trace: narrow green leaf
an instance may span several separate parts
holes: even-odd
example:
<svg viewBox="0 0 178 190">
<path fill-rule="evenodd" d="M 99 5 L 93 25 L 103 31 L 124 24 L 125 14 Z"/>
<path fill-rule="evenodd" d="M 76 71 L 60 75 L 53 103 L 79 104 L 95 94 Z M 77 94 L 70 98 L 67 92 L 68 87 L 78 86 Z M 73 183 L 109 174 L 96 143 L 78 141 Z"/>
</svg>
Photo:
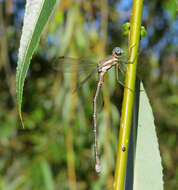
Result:
<svg viewBox="0 0 178 190">
<path fill-rule="evenodd" d="M 163 178 L 161 160 L 158 144 L 158 140 L 156 134 L 154 122 L 154 119 L 151 107 L 147 96 L 145 92 L 142 84 L 141 83 L 140 101 L 139 106 L 140 104 L 139 110 L 137 135 L 136 150 L 135 164 L 134 173 L 134 190 L 151 190 L 149 189 L 156 190 L 162 190 L 163 188 Z"/>
<path fill-rule="evenodd" d="M 22 36 L 21 36 L 19 52 L 18 57 L 18 61 L 16 77 L 16 87 L 18 106 L 19 115 L 23 125 L 22 115 L 22 111 L 21 110 L 22 106 L 23 88 L 25 79 L 30 63 L 31 58 L 38 43 L 42 32 L 46 23 L 47 23 L 48 19 L 52 12 L 55 4 L 57 0 L 27 0 L 26 7 L 26 9 L 24 19 L 24 23 L 22 31 Z"/>
<path fill-rule="evenodd" d="M 54 183 L 51 170 L 49 163 L 48 164 L 47 160 L 44 159 L 40 164 L 41 168 L 41 171 L 42 173 L 45 186 L 45 189 L 48 190 L 53 190 L 54 188 Z"/>
</svg>

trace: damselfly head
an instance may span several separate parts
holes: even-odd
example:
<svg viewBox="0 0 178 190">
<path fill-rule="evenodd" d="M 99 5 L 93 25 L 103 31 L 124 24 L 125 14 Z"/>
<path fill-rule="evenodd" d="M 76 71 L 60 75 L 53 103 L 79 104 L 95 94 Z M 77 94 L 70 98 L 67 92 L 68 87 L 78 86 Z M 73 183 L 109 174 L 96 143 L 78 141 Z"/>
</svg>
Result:
<svg viewBox="0 0 178 190">
<path fill-rule="evenodd" d="M 123 51 L 120 47 L 115 47 L 112 52 L 112 53 L 114 56 L 118 56 L 122 55 Z"/>
</svg>

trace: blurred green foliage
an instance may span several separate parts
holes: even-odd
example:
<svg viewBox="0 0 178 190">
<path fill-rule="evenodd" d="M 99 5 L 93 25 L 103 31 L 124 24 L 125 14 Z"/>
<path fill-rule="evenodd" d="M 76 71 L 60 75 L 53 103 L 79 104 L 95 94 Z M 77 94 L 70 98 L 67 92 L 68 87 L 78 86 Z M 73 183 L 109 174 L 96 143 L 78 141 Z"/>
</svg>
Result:
<svg viewBox="0 0 178 190">
<path fill-rule="evenodd" d="M 44 32 L 37 50 L 32 60 L 30 69 L 25 83 L 23 105 L 25 129 L 20 125 L 16 104 L 15 81 L 15 73 L 22 21 L 22 17 L 25 1 L 0 1 L 0 97 L 1 101 L 0 110 L 0 189 L 81 189 L 112 189 L 113 175 L 118 134 L 119 130 L 119 113 L 121 108 L 123 88 L 116 84 L 115 74 L 114 70 L 110 71 L 105 79 L 103 90 L 104 107 L 98 110 L 99 146 L 102 164 L 102 172 L 99 178 L 94 172 L 92 121 L 92 98 L 95 90 L 97 75 L 93 78 L 82 88 L 76 93 L 72 95 L 72 91 L 80 80 L 78 75 L 58 72 L 54 72 L 51 60 L 60 55 L 68 55 L 74 57 L 87 57 L 96 61 L 110 54 L 113 48 L 118 45 L 127 51 L 127 38 L 122 35 L 122 25 L 129 20 L 131 7 L 131 3 L 126 5 L 123 1 L 82 1 L 78 3 L 67 0 L 59 3 Z M 164 168 L 165 189 L 173 190 L 178 188 L 178 169 L 177 165 L 178 155 L 178 150 L 176 146 L 176 141 L 178 133 L 178 67 L 177 26 L 177 6 L 176 1 L 156 1 L 150 2 L 144 1 L 143 24 L 147 31 L 147 36 L 141 40 L 141 45 L 139 57 L 139 67 L 142 72 L 143 80 L 153 107 Z M 85 76 L 80 74 L 81 79 Z"/>
</svg>

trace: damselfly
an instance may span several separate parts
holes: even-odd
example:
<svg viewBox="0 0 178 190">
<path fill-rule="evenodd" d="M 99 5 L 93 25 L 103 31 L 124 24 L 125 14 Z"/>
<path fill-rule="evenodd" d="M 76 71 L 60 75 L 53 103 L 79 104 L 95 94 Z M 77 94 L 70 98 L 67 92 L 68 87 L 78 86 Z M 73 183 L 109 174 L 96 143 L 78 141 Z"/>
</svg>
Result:
<svg viewBox="0 0 178 190">
<path fill-rule="evenodd" d="M 100 162 L 98 152 L 97 132 L 96 112 L 97 105 L 97 100 L 99 92 L 104 81 L 104 76 L 106 72 L 114 66 L 115 66 L 116 70 L 117 73 L 119 69 L 122 72 L 124 72 L 122 67 L 121 64 L 122 63 L 129 63 L 128 61 L 123 59 L 123 50 L 119 47 L 115 47 L 112 52 L 112 56 L 109 57 L 98 62 L 98 64 L 94 63 L 90 63 L 84 59 L 76 59 L 63 56 L 59 57 L 57 61 L 59 70 L 63 70 L 62 66 L 63 67 L 72 67 L 72 64 L 77 62 L 81 63 L 86 66 L 89 65 L 95 66 L 94 70 L 82 81 L 74 91 L 74 92 L 81 87 L 84 83 L 88 81 L 88 79 L 94 75 L 96 73 L 98 73 L 98 80 L 95 94 L 93 100 L 93 123 L 94 143 L 95 163 L 95 169 L 97 173 L 99 173 L 101 169 L 100 166 Z M 117 75 L 115 76 L 118 76 L 118 72 Z M 118 78 L 117 79 L 119 82 Z"/>
</svg>

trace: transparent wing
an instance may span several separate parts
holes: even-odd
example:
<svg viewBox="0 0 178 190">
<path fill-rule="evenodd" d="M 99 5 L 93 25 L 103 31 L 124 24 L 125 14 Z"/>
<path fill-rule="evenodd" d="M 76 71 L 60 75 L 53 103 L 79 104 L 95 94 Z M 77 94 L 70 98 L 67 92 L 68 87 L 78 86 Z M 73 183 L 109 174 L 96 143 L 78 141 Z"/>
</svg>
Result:
<svg viewBox="0 0 178 190">
<path fill-rule="evenodd" d="M 86 83 L 96 72 L 97 74 L 97 68 L 95 68 L 82 82 L 80 82 L 74 90 L 73 93 L 74 93 Z"/>
<path fill-rule="evenodd" d="M 95 68 L 97 68 L 97 63 L 95 62 L 93 62 L 88 59 L 81 58 L 77 59 L 78 58 L 74 58 L 62 56 L 58 58 L 53 61 L 52 62 L 52 66 L 54 70 L 62 72 L 75 72 L 79 73 L 84 71 L 84 72 L 88 71 L 86 72 L 93 70 Z"/>
</svg>

